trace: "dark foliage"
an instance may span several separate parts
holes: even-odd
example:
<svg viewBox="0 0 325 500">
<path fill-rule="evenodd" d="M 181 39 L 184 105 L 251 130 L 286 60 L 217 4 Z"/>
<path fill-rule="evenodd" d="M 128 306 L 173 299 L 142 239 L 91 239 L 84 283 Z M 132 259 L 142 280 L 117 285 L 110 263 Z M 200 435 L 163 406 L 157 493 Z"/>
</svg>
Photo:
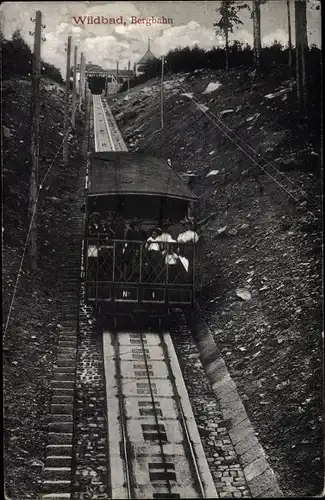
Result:
<svg viewBox="0 0 325 500">
<path fill-rule="evenodd" d="M 243 9 L 249 9 L 249 6 L 246 4 L 238 5 L 238 2 L 227 0 L 223 0 L 220 7 L 216 11 L 220 16 L 220 20 L 212 25 L 216 28 L 216 34 L 220 34 L 224 35 L 226 32 L 233 33 L 235 28 L 239 25 L 242 25 L 243 23 L 238 17 L 238 13 Z"/>
<path fill-rule="evenodd" d="M 225 49 L 222 47 L 215 47 L 210 50 L 205 50 L 196 45 L 193 47 L 177 48 L 169 52 L 165 59 L 165 74 L 168 76 L 174 73 L 190 73 L 198 69 L 210 69 L 217 70 L 225 68 Z M 289 49 L 282 46 L 279 42 L 275 40 L 272 46 L 262 48 L 260 56 L 260 68 L 257 77 L 274 77 L 282 81 L 286 79 L 295 78 L 295 51 L 292 52 L 292 70 L 288 68 L 289 53 Z M 317 46 L 312 45 L 306 54 L 306 69 L 308 84 L 308 98 L 310 104 L 319 104 L 321 88 L 320 84 L 321 78 L 321 51 Z M 234 41 L 229 47 L 229 68 L 246 68 L 250 71 L 254 71 L 254 55 L 251 47 L 238 41 Z M 161 72 L 161 61 L 159 60 L 148 64 L 143 69 L 144 73 L 130 80 L 130 88 L 143 83 L 152 78 L 160 76 Z M 127 81 L 121 87 L 120 92 L 127 90 Z"/>
<path fill-rule="evenodd" d="M 22 38 L 19 30 L 16 30 L 13 34 L 11 40 L 2 39 L 2 75 L 4 80 L 9 79 L 14 75 L 28 76 L 31 75 L 32 69 L 33 55 L 31 50 L 27 43 Z M 41 74 L 59 83 L 63 82 L 60 70 L 53 65 L 43 61 L 41 63 Z"/>
<path fill-rule="evenodd" d="M 63 79 L 60 70 L 53 65 L 42 61 L 42 75 L 46 76 L 59 83 L 63 83 Z"/>
</svg>

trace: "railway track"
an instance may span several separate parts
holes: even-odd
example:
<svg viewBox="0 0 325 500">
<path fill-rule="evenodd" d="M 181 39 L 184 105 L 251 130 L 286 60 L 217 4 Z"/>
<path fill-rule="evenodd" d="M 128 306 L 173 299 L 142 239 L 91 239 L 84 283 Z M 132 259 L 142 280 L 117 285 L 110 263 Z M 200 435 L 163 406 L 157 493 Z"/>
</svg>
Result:
<svg viewBox="0 0 325 500">
<path fill-rule="evenodd" d="M 178 362 L 169 333 L 137 332 L 119 332 L 103 331 L 105 376 L 106 382 L 111 473 L 111 498 L 214 498 L 218 497 L 207 463 Z"/>
<path fill-rule="evenodd" d="M 93 95 L 93 112 L 94 134 L 94 142 L 95 152 L 120 151 L 127 151 L 127 149 L 123 139 L 119 131 L 113 116 L 107 103 L 102 97 L 101 95 Z"/>
<path fill-rule="evenodd" d="M 132 331 L 128 332 L 103 331 L 103 362 L 104 366 L 108 429 L 107 486 L 110 490 L 110 498 L 217 498 L 218 496 L 207 462 L 171 338 L 168 332 L 161 333 Z M 68 499 L 83 493 L 75 484 L 74 464 L 76 460 L 75 433 L 76 429 L 74 420 L 76 397 L 75 393 L 76 362 L 78 358 L 77 311 L 70 306 L 79 294 L 74 284 L 66 290 L 66 307 L 69 312 L 59 341 L 57 361 L 54 370 L 53 395 L 46 462 L 43 472 L 43 499 Z M 108 106 L 100 96 L 93 96 L 93 128 L 89 137 L 94 136 L 95 152 L 127 149 Z M 68 280 L 75 276 L 77 282 L 80 278 L 80 252 L 76 247 L 76 258 L 69 272 Z M 75 219 L 79 229 L 81 221 L 79 214 Z M 84 186 L 84 180 L 80 186 L 80 194 Z M 94 334 L 89 327 L 89 337 Z"/>
</svg>

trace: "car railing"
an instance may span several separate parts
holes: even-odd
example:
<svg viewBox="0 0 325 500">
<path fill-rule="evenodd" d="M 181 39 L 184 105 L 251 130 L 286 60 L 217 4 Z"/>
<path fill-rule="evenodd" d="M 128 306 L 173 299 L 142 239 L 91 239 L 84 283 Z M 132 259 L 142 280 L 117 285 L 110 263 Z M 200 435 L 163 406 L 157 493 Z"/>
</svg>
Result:
<svg viewBox="0 0 325 500">
<path fill-rule="evenodd" d="M 195 254 L 195 243 L 164 242 L 112 239 L 98 234 L 97 237 L 86 238 L 85 243 L 86 282 L 106 282 L 115 283 L 171 285 L 185 284 L 190 285 L 194 283 Z M 159 244 L 159 250 L 155 249 Z"/>
</svg>

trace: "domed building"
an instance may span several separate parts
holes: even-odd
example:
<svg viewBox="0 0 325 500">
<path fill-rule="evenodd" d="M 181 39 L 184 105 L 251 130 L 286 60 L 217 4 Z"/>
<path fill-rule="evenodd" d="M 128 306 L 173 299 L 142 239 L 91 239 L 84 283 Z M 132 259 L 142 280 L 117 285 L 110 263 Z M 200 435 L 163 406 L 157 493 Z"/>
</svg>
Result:
<svg viewBox="0 0 325 500">
<path fill-rule="evenodd" d="M 146 52 L 139 61 L 135 65 L 135 69 L 136 75 L 143 73 L 146 66 L 147 65 L 155 61 L 158 61 L 159 59 L 155 57 L 155 55 L 151 52 L 150 47 L 150 38 L 148 41 L 148 48 Z"/>
</svg>

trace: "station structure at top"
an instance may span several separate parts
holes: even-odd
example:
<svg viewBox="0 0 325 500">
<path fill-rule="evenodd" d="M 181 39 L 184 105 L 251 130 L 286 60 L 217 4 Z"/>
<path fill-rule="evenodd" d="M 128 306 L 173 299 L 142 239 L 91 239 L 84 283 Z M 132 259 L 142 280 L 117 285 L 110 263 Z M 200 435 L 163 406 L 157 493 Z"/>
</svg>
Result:
<svg viewBox="0 0 325 500">
<path fill-rule="evenodd" d="M 159 60 L 152 52 L 150 48 L 150 40 L 148 40 L 148 49 L 138 62 L 134 64 L 132 69 L 121 69 L 117 66 L 113 69 L 104 69 L 100 66 L 89 61 L 85 66 L 85 77 L 87 81 L 92 77 L 98 77 L 105 78 L 105 94 L 115 94 L 125 81 L 141 74 L 142 74 L 146 66 L 154 61 Z M 76 69 L 77 74 L 75 75 L 78 83 L 80 79 L 80 64 L 77 64 Z M 72 81 L 74 69 L 72 65 L 71 70 L 70 78 Z"/>
</svg>

